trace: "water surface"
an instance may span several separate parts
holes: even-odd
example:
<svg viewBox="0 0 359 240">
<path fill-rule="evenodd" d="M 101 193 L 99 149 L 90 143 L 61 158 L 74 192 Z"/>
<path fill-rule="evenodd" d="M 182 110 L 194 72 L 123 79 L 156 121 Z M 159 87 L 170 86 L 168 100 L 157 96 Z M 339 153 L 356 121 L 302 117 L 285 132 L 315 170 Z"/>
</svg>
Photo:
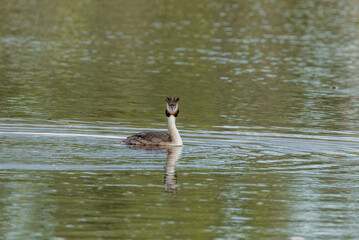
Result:
<svg viewBox="0 0 359 240">
<path fill-rule="evenodd" d="M 325 1 L 178 1 L 4 1 L 0 1 L 0 111 L 0 239 L 7 239 L 312 239 L 356 239 L 359 234 L 358 172 L 359 142 L 358 20 L 359 10 L 356 1 L 329 0 Z M 163 99 L 167 96 L 181 96 L 180 111 L 177 123 L 185 144 L 183 148 L 161 149 L 135 149 L 120 145 L 121 140 L 135 132 L 166 129 Z"/>
</svg>

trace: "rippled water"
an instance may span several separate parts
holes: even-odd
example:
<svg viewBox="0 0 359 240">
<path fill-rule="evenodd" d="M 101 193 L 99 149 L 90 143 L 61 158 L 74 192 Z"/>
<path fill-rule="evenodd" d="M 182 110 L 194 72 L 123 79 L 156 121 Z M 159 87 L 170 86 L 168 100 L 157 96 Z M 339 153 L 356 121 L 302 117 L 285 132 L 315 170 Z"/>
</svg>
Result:
<svg viewBox="0 0 359 240">
<path fill-rule="evenodd" d="M 325 239 L 357 239 L 359 217 L 359 170 L 357 162 L 359 155 L 359 75 L 358 6 L 354 0 L 259 1 L 58 1 L 0 1 L 0 143 L 0 239 Z M 180 96 L 180 114 L 177 121 L 184 143 L 183 148 L 155 149 L 134 149 L 119 144 L 124 138 L 136 132 L 167 129 L 164 111 L 164 96 Z"/>
<path fill-rule="evenodd" d="M 113 126 L 43 125 L 2 124 L 0 130 L 2 154 L 0 177 L 2 193 L 1 228 L 6 239 L 19 239 L 30 236 L 36 238 L 62 237 L 66 239 L 81 238 L 175 238 L 207 238 L 284 239 L 293 236 L 304 236 L 309 239 L 340 238 L 344 235 L 354 239 L 358 232 L 357 228 L 359 204 L 357 200 L 359 139 L 351 136 L 323 135 L 284 134 L 248 131 L 181 131 L 186 146 L 167 150 L 154 150 L 132 149 L 119 144 L 124 137 L 139 130 Z"/>
</svg>

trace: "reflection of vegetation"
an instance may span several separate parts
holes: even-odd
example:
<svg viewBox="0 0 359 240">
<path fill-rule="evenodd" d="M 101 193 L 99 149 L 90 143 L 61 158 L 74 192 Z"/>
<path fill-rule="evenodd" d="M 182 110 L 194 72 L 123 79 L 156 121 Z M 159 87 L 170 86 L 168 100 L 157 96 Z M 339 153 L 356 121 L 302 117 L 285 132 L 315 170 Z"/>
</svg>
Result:
<svg viewBox="0 0 359 240">
<path fill-rule="evenodd" d="M 328 129 L 332 124 L 332 119 L 341 120 L 337 112 L 338 100 L 323 98 L 308 94 L 314 88 L 330 85 L 346 65 L 336 57 L 336 50 L 343 34 L 348 34 L 347 30 L 339 30 L 342 23 L 349 25 L 351 20 L 345 17 L 343 6 L 315 4 L 315 8 L 306 7 L 312 1 L 294 2 L 281 1 L 267 2 L 260 1 L 235 3 L 228 1 L 215 3 L 210 0 L 185 2 L 151 1 L 97 1 L 93 2 L 83 1 L 69 2 L 38 1 L 30 4 L 26 1 L 2 1 L 0 20 L 5 24 L 0 25 L 1 39 L 1 65 L 2 83 L 6 83 L 6 89 L 2 89 L 1 112 L 9 117 L 48 119 L 74 119 L 78 120 L 127 122 L 136 125 L 146 126 L 163 121 L 163 96 L 182 96 L 181 123 L 206 128 L 214 125 L 297 126 L 309 127 L 320 124 Z M 340 19 L 331 17 L 332 11 L 337 11 Z M 315 120 L 316 116 L 321 116 L 319 120 Z"/>
<path fill-rule="evenodd" d="M 212 239 L 219 234 L 211 231 L 203 232 L 206 227 L 219 225 L 223 217 L 219 212 L 220 199 L 214 198 L 209 198 L 213 193 L 209 191 L 200 192 L 194 196 L 192 190 L 183 191 L 178 198 L 170 194 L 165 194 L 161 185 L 163 178 L 163 171 L 140 171 L 117 171 L 113 172 L 101 171 L 84 172 L 80 171 L 32 171 L 27 173 L 22 171 L 10 172 L 6 173 L 17 175 L 11 182 L 2 180 L 2 197 L 0 213 L 0 231 L 5 234 L 11 234 L 19 239 L 28 238 L 35 238 L 40 235 L 50 239 L 56 237 L 63 237 L 67 239 L 100 237 L 105 238 L 113 238 L 162 239 L 166 236 L 175 236 L 179 238 L 186 236 L 200 236 L 206 239 Z M 187 176 L 185 181 L 193 187 L 199 179 L 205 181 L 201 175 L 190 179 Z M 36 179 L 29 182 L 29 178 Z"/>
</svg>

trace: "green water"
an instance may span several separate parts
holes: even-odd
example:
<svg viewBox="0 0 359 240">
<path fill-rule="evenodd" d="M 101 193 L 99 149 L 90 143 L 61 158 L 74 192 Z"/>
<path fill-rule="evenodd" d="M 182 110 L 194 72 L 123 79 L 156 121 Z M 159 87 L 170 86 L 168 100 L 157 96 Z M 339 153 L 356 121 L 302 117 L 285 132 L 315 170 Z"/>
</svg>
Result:
<svg viewBox="0 0 359 240">
<path fill-rule="evenodd" d="M 0 239 L 289 239 L 357 239 L 359 216 L 358 190 L 359 116 L 359 8 L 355 0 L 253 1 L 215 1 L 211 0 L 191 1 L 6 1 L 0 1 Z M 184 142 L 183 148 L 149 150 L 128 148 L 119 144 L 126 136 L 141 131 L 166 129 L 165 96 L 181 97 L 178 127 Z"/>
</svg>

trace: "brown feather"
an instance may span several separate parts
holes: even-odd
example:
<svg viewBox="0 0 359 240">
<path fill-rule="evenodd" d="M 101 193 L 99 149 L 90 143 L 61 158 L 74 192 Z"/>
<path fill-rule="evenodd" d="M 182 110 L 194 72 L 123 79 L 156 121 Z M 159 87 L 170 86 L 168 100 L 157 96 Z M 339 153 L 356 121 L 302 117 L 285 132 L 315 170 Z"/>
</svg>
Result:
<svg viewBox="0 0 359 240">
<path fill-rule="evenodd" d="M 171 142 L 171 138 L 167 132 L 142 132 L 131 136 L 122 141 L 121 144 L 128 145 L 160 145 L 165 144 Z"/>
</svg>

